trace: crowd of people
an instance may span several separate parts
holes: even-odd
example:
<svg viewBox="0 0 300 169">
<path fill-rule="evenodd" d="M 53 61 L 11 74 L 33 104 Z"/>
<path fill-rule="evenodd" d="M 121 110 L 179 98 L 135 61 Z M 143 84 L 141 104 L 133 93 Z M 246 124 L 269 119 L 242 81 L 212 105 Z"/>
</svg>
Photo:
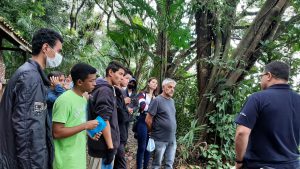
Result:
<svg viewBox="0 0 300 169">
<path fill-rule="evenodd" d="M 8 82 L 1 101 L 0 116 L 0 168 L 25 169 L 71 169 L 113 169 L 127 169 L 125 151 L 128 138 L 128 132 L 131 122 L 135 122 L 136 129 L 135 131 L 138 142 L 137 159 L 137 168 L 148 168 L 150 153 L 147 149 L 147 144 L 150 137 L 154 139 L 158 152 L 153 153 L 153 168 L 160 168 L 164 154 L 166 154 L 166 168 L 173 168 L 176 148 L 176 123 L 174 102 L 172 98 L 176 84 L 174 80 L 167 78 L 162 83 L 162 92 L 159 96 L 157 90 L 158 82 L 156 78 L 150 78 L 147 82 L 146 87 L 139 92 L 137 90 L 137 82 L 129 69 L 115 61 L 110 62 L 106 68 L 104 77 L 97 77 L 97 70 L 89 64 L 83 63 L 74 64 L 67 77 L 60 71 L 54 71 L 45 76 L 44 68 L 54 68 L 60 65 L 63 59 L 62 53 L 63 39 L 60 34 L 50 29 L 41 29 L 34 34 L 32 41 L 32 58 L 19 67 Z M 104 129 L 93 135 L 88 132 L 100 126 L 99 117 L 105 122 Z"/>
<path fill-rule="evenodd" d="M 158 94 L 158 80 L 154 78 L 148 78 L 146 86 L 138 93 L 138 84 L 129 69 L 115 61 L 109 63 L 105 70 L 105 77 L 97 77 L 97 70 L 89 64 L 83 63 L 78 63 L 73 66 L 66 78 L 63 73 L 56 71 L 52 72 L 46 76 L 43 70 L 47 67 L 54 68 L 60 65 L 63 59 L 62 53 L 63 39 L 60 34 L 50 29 L 40 29 L 33 35 L 32 44 L 32 58 L 19 67 L 10 79 L 5 89 L 0 105 L 0 169 L 108 169 L 127 169 L 127 164 L 125 155 L 130 123 L 134 121 L 133 130 L 137 140 L 136 169 L 149 169 L 149 158 L 153 156 L 151 168 L 156 169 L 160 168 L 173 169 L 176 150 L 176 112 L 174 100 L 172 99 L 176 85 L 173 79 L 168 78 L 162 81 L 162 92 Z M 262 91 L 251 94 L 235 121 L 237 125 L 235 140 L 236 157 L 234 166 L 238 169 L 256 169 L 260 168 L 271 169 L 299 169 L 300 115 L 300 95 L 292 90 L 288 84 L 290 69 L 288 65 L 282 62 L 275 61 L 266 65 L 260 77 Z M 92 135 L 90 131 L 97 129 L 100 125 L 105 127 Z M 153 139 L 155 147 L 152 153 L 149 144 Z"/>
</svg>

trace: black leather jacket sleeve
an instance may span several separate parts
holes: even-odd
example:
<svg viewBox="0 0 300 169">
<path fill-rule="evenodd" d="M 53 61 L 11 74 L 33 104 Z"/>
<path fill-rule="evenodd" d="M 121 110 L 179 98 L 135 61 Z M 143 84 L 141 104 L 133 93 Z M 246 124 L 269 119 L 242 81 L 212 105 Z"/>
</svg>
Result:
<svg viewBox="0 0 300 169">
<path fill-rule="evenodd" d="M 36 84 L 35 81 L 32 76 L 29 75 L 29 73 L 24 73 L 23 76 L 22 74 L 16 84 L 14 92 L 15 92 L 16 97 L 14 109 L 12 114 L 12 118 L 13 128 L 15 136 L 15 141 L 16 151 L 18 166 L 21 169 L 30 169 L 31 167 L 30 152 L 29 153 L 30 147 L 29 148 L 30 143 L 30 132 L 29 127 L 30 125 L 27 119 L 29 117 L 32 110 L 30 105 L 31 99 L 30 101 L 30 96 L 36 88 Z"/>
</svg>

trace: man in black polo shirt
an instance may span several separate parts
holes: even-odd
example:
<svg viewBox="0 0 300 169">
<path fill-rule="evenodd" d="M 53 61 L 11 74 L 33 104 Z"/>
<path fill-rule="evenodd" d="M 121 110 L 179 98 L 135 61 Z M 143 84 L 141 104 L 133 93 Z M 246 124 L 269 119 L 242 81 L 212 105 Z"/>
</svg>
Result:
<svg viewBox="0 0 300 169">
<path fill-rule="evenodd" d="M 265 66 L 264 73 L 260 75 L 261 79 L 261 87 L 264 91 L 256 92 L 250 96 L 235 121 L 238 125 L 235 138 L 236 158 L 236 168 L 242 168 L 257 169 L 265 167 L 269 167 L 279 169 L 296 169 L 300 168 L 299 156 L 300 128 L 300 95 L 293 91 L 287 83 L 289 78 L 289 66 L 286 64 L 278 61 L 274 61 Z"/>
</svg>

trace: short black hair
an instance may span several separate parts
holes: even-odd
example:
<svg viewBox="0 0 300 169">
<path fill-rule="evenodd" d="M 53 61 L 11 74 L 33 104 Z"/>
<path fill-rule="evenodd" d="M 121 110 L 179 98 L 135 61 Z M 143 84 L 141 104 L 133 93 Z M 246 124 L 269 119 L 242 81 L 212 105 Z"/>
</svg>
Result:
<svg viewBox="0 0 300 169">
<path fill-rule="evenodd" d="M 41 51 L 43 44 L 47 43 L 48 44 L 53 48 L 55 45 L 57 40 L 58 40 L 62 43 L 63 43 L 63 39 L 61 35 L 57 32 L 51 29 L 45 28 L 43 28 L 34 33 L 32 40 L 32 55 L 38 55 Z"/>
<path fill-rule="evenodd" d="M 79 79 L 83 81 L 88 78 L 88 75 L 92 74 L 96 74 L 97 70 L 95 68 L 88 64 L 84 63 L 79 63 L 77 64 L 76 64 L 72 67 L 71 72 L 72 82 L 73 80 L 74 85 L 76 85 L 76 83 Z"/>
<path fill-rule="evenodd" d="M 49 73 L 47 77 L 48 77 L 49 80 L 50 78 L 50 77 L 54 76 L 55 77 L 59 77 L 65 74 L 61 73 L 63 72 L 57 71 L 53 71 Z"/>
<path fill-rule="evenodd" d="M 290 68 L 287 64 L 279 61 L 273 61 L 265 66 L 265 70 L 264 70 L 266 73 L 269 72 L 275 76 L 276 77 L 280 79 L 282 79 L 288 81 L 289 78 Z"/>
<path fill-rule="evenodd" d="M 127 67 L 126 72 L 124 76 L 128 74 L 132 76 L 133 76 L 133 75 L 132 71 L 128 68 Z"/>
<path fill-rule="evenodd" d="M 112 70 L 114 72 L 118 71 L 119 69 L 123 69 L 126 73 L 126 68 L 118 62 L 114 61 L 113 61 L 109 63 L 106 69 L 106 77 L 110 76 L 109 75 L 109 70 Z"/>
</svg>

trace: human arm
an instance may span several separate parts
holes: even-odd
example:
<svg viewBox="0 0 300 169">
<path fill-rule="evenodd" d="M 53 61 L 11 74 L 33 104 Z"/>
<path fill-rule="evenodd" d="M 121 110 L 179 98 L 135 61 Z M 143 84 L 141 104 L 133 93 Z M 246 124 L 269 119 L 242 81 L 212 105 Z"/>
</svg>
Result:
<svg viewBox="0 0 300 169">
<path fill-rule="evenodd" d="M 20 76 L 16 83 L 14 90 L 13 88 L 14 98 L 13 107 L 13 111 L 11 119 L 12 122 L 13 134 L 15 138 L 15 142 L 14 142 L 16 150 L 16 159 L 18 164 L 18 168 L 23 169 L 31 169 L 30 151 L 30 147 L 29 147 L 31 139 L 30 125 L 28 122 L 31 112 L 30 110 L 32 102 L 28 99 L 32 93 L 36 90 L 38 84 L 32 76 L 28 73 L 24 73 L 24 74 Z"/>
<path fill-rule="evenodd" d="M 146 95 L 147 94 L 142 92 L 138 94 L 138 99 L 139 111 L 142 112 L 147 111 L 148 110 L 148 106 L 146 102 L 146 96 L 145 98 Z"/>
<path fill-rule="evenodd" d="M 106 126 L 102 132 L 104 138 L 106 142 L 108 149 L 112 149 L 114 148 L 113 145 L 111 133 L 111 129 L 109 121 L 105 121 L 107 126 Z"/>
<path fill-rule="evenodd" d="M 56 86 L 55 84 L 55 91 L 57 94 L 59 96 L 66 91 L 61 84 L 57 84 Z"/>
<path fill-rule="evenodd" d="M 81 122 L 76 123 L 71 126 L 67 126 L 67 128 L 65 125 L 70 119 L 71 116 L 72 118 L 74 113 L 78 113 L 78 117 L 76 118 L 85 118 L 85 110 L 81 110 L 78 112 L 74 112 L 74 109 L 72 109 L 72 102 L 67 95 L 62 95 L 64 96 L 59 97 L 54 104 L 53 109 L 53 125 L 52 127 L 53 131 L 53 135 L 56 139 L 69 137 L 87 129 L 91 129 L 95 128 L 98 124 L 98 120 L 91 120 L 86 122 L 80 123 Z M 83 106 L 87 103 L 85 102 L 81 104 Z"/>
<path fill-rule="evenodd" d="M 237 169 L 241 167 L 243 163 L 244 157 L 246 152 L 251 131 L 255 125 L 258 118 L 258 115 L 260 111 L 260 100 L 256 94 L 253 94 L 248 98 L 241 111 L 235 120 L 235 123 L 238 125 L 236 130 L 235 141 L 236 161 L 238 161 L 239 163 L 236 162 L 236 165 L 235 165 Z"/>
<path fill-rule="evenodd" d="M 92 94 L 90 98 L 90 103 L 91 101 L 89 113 L 91 116 L 92 114 L 91 118 L 95 118 L 94 115 L 99 116 L 106 122 L 106 126 L 102 132 L 102 134 L 106 143 L 109 149 L 110 148 L 114 148 L 111 133 L 111 128 L 110 121 L 114 112 L 115 104 L 116 100 L 114 94 L 113 89 L 106 86 L 104 86 L 95 90 Z"/>
<path fill-rule="evenodd" d="M 149 106 L 149 109 L 145 119 L 146 124 L 149 131 L 151 132 L 152 128 L 153 118 L 157 113 L 158 107 L 158 101 L 157 99 L 153 99 Z"/>
<path fill-rule="evenodd" d="M 59 82 L 59 81 L 58 77 L 56 77 L 52 76 L 51 78 L 50 76 L 51 83 L 54 87 L 54 90 L 49 90 L 47 96 L 47 101 L 48 103 L 52 103 L 53 104 L 58 97 L 63 93 L 65 92 L 65 90 Z"/>
<path fill-rule="evenodd" d="M 239 163 L 235 162 L 236 169 L 240 168 L 242 166 L 242 162 L 244 158 L 245 153 L 247 148 L 249 138 L 251 131 L 252 130 L 242 125 L 238 125 L 237 130 L 236 128 L 235 143 L 236 161 L 239 161 Z"/>
<path fill-rule="evenodd" d="M 148 130 L 151 131 L 152 128 L 153 116 L 148 113 L 147 114 L 145 120 Z"/>
<path fill-rule="evenodd" d="M 62 94 L 64 91 L 65 93 L 65 90 L 61 84 L 60 85 L 59 77 L 51 76 L 53 77 L 50 77 L 51 84 L 54 86 L 54 89 L 58 96 Z"/>
<path fill-rule="evenodd" d="M 89 129 L 93 129 L 98 125 L 98 121 L 96 120 L 91 120 L 77 126 L 71 127 L 65 127 L 65 123 L 53 122 L 53 137 L 56 139 L 64 138 L 72 136 L 84 130 Z"/>
</svg>

